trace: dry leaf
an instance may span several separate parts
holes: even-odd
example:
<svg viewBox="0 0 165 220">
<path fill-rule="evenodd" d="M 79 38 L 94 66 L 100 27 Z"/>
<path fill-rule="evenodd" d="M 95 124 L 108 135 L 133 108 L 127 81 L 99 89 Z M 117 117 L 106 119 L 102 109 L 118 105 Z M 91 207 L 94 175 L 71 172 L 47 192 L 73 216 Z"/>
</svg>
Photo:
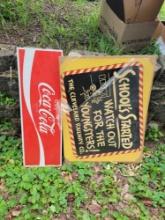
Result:
<svg viewBox="0 0 165 220">
<path fill-rule="evenodd" d="M 129 186 L 128 184 L 127 184 L 125 184 L 122 189 L 121 194 L 122 198 L 127 192 L 128 194 Z"/>
<path fill-rule="evenodd" d="M 96 201 L 92 201 L 92 204 L 88 206 L 89 211 L 93 214 L 97 214 L 100 213 L 101 209 L 101 207 Z"/>
<path fill-rule="evenodd" d="M 67 200 L 68 202 L 72 202 L 76 199 L 75 198 L 74 194 L 69 194 Z"/>
<path fill-rule="evenodd" d="M 134 196 L 132 194 L 128 193 L 126 193 L 123 197 L 124 200 L 128 201 L 132 201 L 134 198 Z"/>
<path fill-rule="evenodd" d="M 94 171 L 97 173 L 101 171 L 102 169 L 100 165 L 95 165 L 94 167 Z"/>
<path fill-rule="evenodd" d="M 153 204 L 151 200 L 146 199 L 144 200 L 143 201 L 144 205 L 147 206 L 152 206 Z"/>
<path fill-rule="evenodd" d="M 0 191 L 5 191 L 5 186 L 3 181 L 0 181 Z"/>
<path fill-rule="evenodd" d="M 12 211 L 12 216 L 16 217 L 20 215 L 19 214 L 22 212 L 19 210 L 16 210 Z"/>
</svg>

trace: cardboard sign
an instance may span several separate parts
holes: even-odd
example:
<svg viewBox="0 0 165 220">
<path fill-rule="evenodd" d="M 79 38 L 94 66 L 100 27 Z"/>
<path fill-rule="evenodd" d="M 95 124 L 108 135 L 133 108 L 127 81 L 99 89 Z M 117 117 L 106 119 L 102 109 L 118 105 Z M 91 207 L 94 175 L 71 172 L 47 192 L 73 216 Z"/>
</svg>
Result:
<svg viewBox="0 0 165 220">
<path fill-rule="evenodd" d="M 109 36 L 113 36 L 118 42 L 120 44 L 128 51 L 135 51 L 144 48 L 150 41 L 159 23 L 159 21 L 146 22 L 142 23 L 127 24 L 125 23 L 121 20 L 119 18 L 114 12 L 108 5 L 106 1 L 104 0 L 103 2 L 101 14 L 100 23 L 100 28 L 102 32 Z"/>
<path fill-rule="evenodd" d="M 18 62 L 19 85 L 20 99 L 21 112 L 22 134 L 24 164 L 24 166 L 57 166 L 61 165 L 62 161 L 62 142 L 61 119 L 61 99 L 60 84 L 59 61 L 59 57 L 62 56 L 62 51 L 54 50 L 45 50 L 29 48 L 18 48 L 17 52 Z"/>
<path fill-rule="evenodd" d="M 117 15 L 120 19 L 127 23 L 136 23 L 150 21 L 154 21 L 156 18 L 164 1 L 165 0 L 107 0 L 108 5 L 111 7 L 111 8 Z"/>
<path fill-rule="evenodd" d="M 66 103 L 66 111 L 63 120 L 64 142 L 64 150 L 65 158 L 71 161 L 108 161 L 131 162 L 137 162 L 141 158 L 143 150 L 145 130 L 146 118 L 153 77 L 154 67 L 149 59 L 143 58 L 139 58 L 131 62 L 129 58 L 123 58 L 101 57 L 99 58 L 67 58 L 62 64 L 63 92 L 63 102 Z"/>
</svg>

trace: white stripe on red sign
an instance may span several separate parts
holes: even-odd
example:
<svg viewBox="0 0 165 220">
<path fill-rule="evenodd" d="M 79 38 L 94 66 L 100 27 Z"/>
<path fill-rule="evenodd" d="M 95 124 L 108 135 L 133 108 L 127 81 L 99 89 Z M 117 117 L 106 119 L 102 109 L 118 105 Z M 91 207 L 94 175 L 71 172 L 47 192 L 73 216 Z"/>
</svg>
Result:
<svg viewBox="0 0 165 220">
<path fill-rule="evenodd" d="M 38 166 L 42 167 L 47 166 L 60 166 L 62 163 L 62 134 L 61 111 L 61 102 L 60 79 L 60 72 L 59 57 L 63 55 L 63 52 L 60 50 L 38 49 L 32 48 L 18 48 L 17 52 L 18 62 L 19 87 L 20 97 L 21 119 L 22 132 L 23 152 L 24 166 Z"/>
</svg>

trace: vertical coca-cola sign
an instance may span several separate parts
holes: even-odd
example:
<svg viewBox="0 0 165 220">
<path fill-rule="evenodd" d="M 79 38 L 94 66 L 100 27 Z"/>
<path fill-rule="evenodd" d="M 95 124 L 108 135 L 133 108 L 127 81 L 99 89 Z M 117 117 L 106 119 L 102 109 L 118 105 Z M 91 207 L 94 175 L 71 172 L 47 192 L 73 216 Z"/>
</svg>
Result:
<svg viewBox="0 0 165 220">
<path fill-rule="evenodd" d="M 21 118 L 22 130 L 23 153 L 24 161 L 24 166 L 38 166 L 42 167 L 47 166 L 57 166 L 61 165 L 62 161 L 62 134 L 61 111 L 61 103 L 60 80 L 60 72 L 59 57 L 63 55 L 63 51 L 58 50 L 40 49 L 30 48 L 18 48 L 17 52 L 18 62 L 19 87 L 20 97 Z"/>
</svg>

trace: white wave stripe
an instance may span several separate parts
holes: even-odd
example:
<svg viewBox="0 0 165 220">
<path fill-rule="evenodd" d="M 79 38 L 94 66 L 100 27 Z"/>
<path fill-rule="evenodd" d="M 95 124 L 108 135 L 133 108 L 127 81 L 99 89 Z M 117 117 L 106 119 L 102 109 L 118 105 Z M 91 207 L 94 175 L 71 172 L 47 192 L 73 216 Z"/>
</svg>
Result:
<svg viewBox="0 0 165 220">
<path fill-rule="evenodd" d="M 31 81 L 32 69 L 35 52 L 35 49 L 31 48 L 26 48 L 28 49 L 25 49 L 24 63 L 23 70 L 23 89 L 25 100 L 27 107 L 29 113 L 32 121 L 34 125 L 37 135 L 39 143 L 40 157 L 39 167 L 40 166 L 45 166 L 45 160 L 44 149 L 42 141 L 38 130 L 34 120 L 31 107 L 30 90 Z"/>
</svg>

